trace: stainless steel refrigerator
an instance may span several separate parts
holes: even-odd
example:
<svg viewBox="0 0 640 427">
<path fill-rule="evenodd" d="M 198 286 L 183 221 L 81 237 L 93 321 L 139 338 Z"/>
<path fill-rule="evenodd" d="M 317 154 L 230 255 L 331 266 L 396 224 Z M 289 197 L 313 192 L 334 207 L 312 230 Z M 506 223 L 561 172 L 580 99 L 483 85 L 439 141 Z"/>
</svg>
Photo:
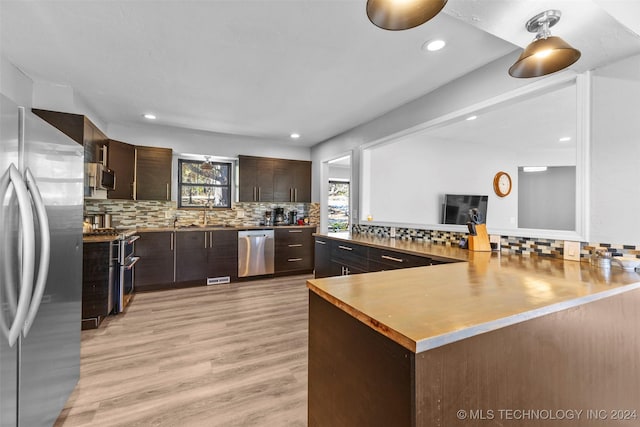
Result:
<svg viewBox="0 0 640 427">
<path fill-rule="evenodd" d="M 79 378 L 80 354 L 82 256 L 83 168 L 83 150 L 81 146 L 33 114 L 30 110 L 19 107 L 10 99 L 0 93 L 0 395 L 0 426 L 36 427 L 53 425 Z"/>
</svg>

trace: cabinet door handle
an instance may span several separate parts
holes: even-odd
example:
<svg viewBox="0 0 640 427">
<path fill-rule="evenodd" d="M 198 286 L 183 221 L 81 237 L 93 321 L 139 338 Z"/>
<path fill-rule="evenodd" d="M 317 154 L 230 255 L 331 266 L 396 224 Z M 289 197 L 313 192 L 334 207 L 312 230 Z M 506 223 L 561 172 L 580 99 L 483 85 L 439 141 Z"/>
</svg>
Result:
<svg viewBox="0 0 640 427">
<path fill-rule="evenodd" d="M 302 261 L 302 258 L 292 258 L 288 259 L 288 262 L 295 262 Z"/>
<path fill-rule="evenodd" d="M 261 201 L 261 187 L 257 187 L 257 201 Z"/>
<path fill-rule="evenodd" d="M 257 189 L 254 185 L 253 190 L 253 201 L 257 201 Z"/>
<path fill-rule="evenodd" d="M 210 246 L 208 247 L 212 248 L 213 246 L 213 232 L 211 232 L 213 231 L 209 232 L 210 240 Z"/>
<path fill-rule="evenodd" d="M 170 250 L 173 251 L 174 249 L 174 235 L 172 232 L 170 235 Z"/>
<path fill-rule="evenodd" d="M 290 230 L 287 232 L 292 233 L 302 233 L 302 230 Z"/>
<path fill-rule="evenodd" d="M 169 201 L 170 199 L 170 187 L 168 182 L 166 185 L 166 200 Z"/>
<path fill-rule="evenodd" d="M 207 238 L 208 232 L 204 232 L 205 236 L 204 237 L 204 247 L 206 250 L 207 246 Z"/>
<path fill-rule="evenodd" d="M 301 247 L 304 245 L 300 244 L 289 244 L 288 247 Z"/>
<path fill-rule="evenodd" d="M 345 246 L 339 245 L 338 248 L 345 250 L 352 251 L 353 249 L 353 248 Z"/>
<path fill-rule="evenodd" d="M 294 191 L 294 201 L 297 202 L 297 188 L 295 188 Z"/>
<path fill-rule="evenodd" d="M 385 255 L 382 255 L 381 258 L 384 259 L 393 261 L 402 263 L 404 260 L 397 258 Z"/>
<path fill-rule="evenodd" d="M 315 242 L 318 244 L 326 245 L 326 242 L 317 240 Z"/>
</svg>

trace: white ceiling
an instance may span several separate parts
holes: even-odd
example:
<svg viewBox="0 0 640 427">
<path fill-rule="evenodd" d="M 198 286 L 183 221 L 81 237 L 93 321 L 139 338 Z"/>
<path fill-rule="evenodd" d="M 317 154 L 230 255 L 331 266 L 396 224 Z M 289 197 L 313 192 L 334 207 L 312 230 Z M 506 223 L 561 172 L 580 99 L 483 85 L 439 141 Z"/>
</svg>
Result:
<svg viewBox="0 0 640 427">
<path fill-rule="evenodd" d="M 142 114 L 152 112 L 158 116 L 155 124 L 257 137 L 303 146 L 313 145 L 385 113 L 529 43 L 534 36 L 524 30 L 524 22 L 536 13 L 551 8 L 561 9 L 563 17 L 552 31 L 582 51 L 582 59 L 571 68 L 580 72 L 640 51 L 640 19 L 629 19 L 629 14 L 640 16 L 640 2 L 633 0 L 449 0 L 443 12 L 431 21 L 411 30 L 393 32 L 381 30 L 367 20 L 365 10 L 366 0 L 203 0 L 159 1 L 137 0 L 28 1 L 0 0 L 0 52 L 35 81 L 71 87 L 108 125 L 143 122 Z M 441 51 L 429 54 L 421 49 L 423 42 L 442 37 L 449 44 Z M 298 141 L 287 138 L 292 131 L 303 135 Z"/>
</svg>

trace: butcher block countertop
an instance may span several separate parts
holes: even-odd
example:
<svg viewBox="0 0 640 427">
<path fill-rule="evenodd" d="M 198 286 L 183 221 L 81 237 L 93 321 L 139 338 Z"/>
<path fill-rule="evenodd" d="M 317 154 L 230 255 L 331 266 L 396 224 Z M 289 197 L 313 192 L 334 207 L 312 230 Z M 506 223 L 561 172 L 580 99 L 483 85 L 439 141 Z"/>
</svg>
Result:
<svg viewBox="0 0 640 427">
<path fill-rule="evenodd" d="M 483 252 L 471 252 L 462 249 L 393 239 L 344 234 L 340 235 L 317 235 L 362 244 L 455 261 L 464 261 L 431 266 L 310 280 L 306 283 L 310 290 L 340 309 L 413 352 L 418 353 L 450 343 L 548 314 L 564 310 L 614 295 L 640 288 L 640 274 L 615 267 L 604 269 L 593 266 L 588 262 L 566 261 L 544 257 L 531 257 Z"/>
</svg>

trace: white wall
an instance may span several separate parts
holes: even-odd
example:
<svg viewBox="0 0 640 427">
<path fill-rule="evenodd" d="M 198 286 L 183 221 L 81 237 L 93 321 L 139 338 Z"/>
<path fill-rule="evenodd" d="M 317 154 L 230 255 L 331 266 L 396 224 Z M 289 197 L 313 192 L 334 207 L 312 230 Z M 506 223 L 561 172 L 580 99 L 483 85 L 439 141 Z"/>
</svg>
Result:
<svg viewBox="0 0 640 427">
<path fill-rule="evenodd" d="M 329 164 L 329 170 L 328 174 L 330 180 L 350 181 L 351 177 L 351 167 L 347 166 L 335 165 Z"/>
<path fill-rule="evenodd" d="M 638 55 L 594 71 L 593 90 L 593 103 L 591 185 L 591 241 L 640 245 L 640 59 Z"/>
</svg>

